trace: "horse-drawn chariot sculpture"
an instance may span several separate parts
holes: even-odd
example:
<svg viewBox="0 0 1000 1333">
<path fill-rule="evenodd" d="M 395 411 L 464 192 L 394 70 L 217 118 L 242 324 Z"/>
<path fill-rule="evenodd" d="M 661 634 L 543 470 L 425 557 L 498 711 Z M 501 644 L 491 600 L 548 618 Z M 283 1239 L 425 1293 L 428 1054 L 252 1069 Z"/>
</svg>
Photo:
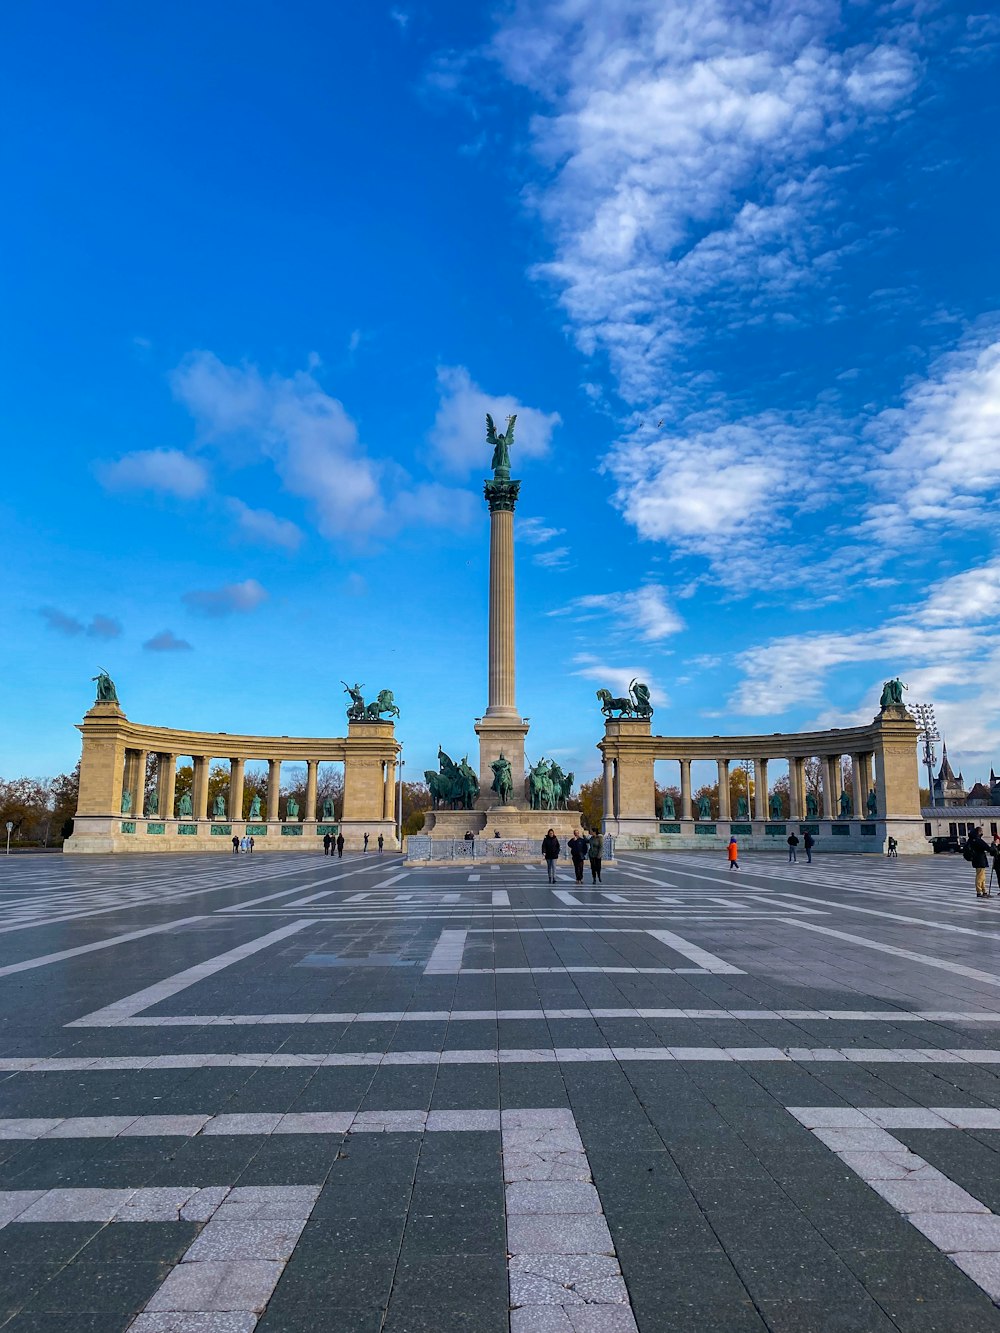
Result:
<svg viewBox="0 0 1000 1333">
<path fill-rule="evenodd" d="M 629 696 L 615 698 L 607 689 L 597 689 L 596 696 L 601 703 L 602 712 L 606 718 L 611 718 L 616 712 L 620 718 L 633 718 L 650 719 L 654 711 L 651 703 L 650 692 L 646 684 L 633 679 L 629 687 Z"/>
</svg>

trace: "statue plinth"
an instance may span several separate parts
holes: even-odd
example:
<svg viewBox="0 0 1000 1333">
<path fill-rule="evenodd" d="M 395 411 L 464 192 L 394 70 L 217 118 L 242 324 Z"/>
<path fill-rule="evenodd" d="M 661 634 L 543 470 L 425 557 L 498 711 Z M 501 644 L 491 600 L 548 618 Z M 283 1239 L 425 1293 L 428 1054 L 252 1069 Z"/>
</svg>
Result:
<svg viewBox="0 0 1000 1333">
<path fill-rule="evenodd" d="M 511 715 L 491 715 L 489 711 L 475 723 L 474 728 L 479 739 L 480 752 L 479 769 L 480 795 L 476 803 L 476 809 L 492 808 L 497 798 L 491 788 L 494 778 L 492 763 L 502 753 L 510 763 L 513 786 L 511 800 L 506 808 L 525 809 L 529 806 L 525 793 L 525 739 L 530 726 L 518 716 L 514 709 Z"/>
</svg>

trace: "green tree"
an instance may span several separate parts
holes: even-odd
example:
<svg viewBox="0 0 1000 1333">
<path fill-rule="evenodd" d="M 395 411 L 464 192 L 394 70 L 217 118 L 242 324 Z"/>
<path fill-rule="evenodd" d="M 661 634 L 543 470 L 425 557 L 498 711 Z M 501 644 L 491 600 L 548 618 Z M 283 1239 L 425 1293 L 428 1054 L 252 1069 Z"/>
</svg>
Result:
<svg viewBox="0 0 1000 1333">
<path fill-rule="evenodd" d="M 603 818 L 604 798 L 604 789 L 603 774 L 593 779 L 589 782 L 580 784 L 578 795 L 578 807 L 581 813 L 581 823 L 588 829 L 593 831 L 601 828 Z"/>
</svg>

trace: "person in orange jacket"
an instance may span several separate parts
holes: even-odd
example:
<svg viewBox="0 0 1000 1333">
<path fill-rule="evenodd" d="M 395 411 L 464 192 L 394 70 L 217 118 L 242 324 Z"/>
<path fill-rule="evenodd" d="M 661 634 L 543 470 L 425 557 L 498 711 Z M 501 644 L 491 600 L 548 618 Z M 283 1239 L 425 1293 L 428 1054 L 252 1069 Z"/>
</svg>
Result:
<svg viewBox="0 0 1000 1333">
<path fill-rule="evenodd" d="M 738 845 L 735 836 L 731 836 L 727 849 L 729 865 L 730 870 L 739 870 L 738 859 Z"/>
</svg>

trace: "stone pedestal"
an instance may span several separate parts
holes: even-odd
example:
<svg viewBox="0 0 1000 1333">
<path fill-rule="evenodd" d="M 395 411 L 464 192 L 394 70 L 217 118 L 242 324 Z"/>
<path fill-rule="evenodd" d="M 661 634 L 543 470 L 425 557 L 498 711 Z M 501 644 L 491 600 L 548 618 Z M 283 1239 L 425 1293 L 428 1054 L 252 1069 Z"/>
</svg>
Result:
<svg viewBox="0 0 1000 1333">
<path fill-rule="evenodd" d="M 480 750 L 479 767 L 480 796 L 476 804 L 478 809 L 485 809 L 495 804 L 497 798 L 491 787 L 494 776 L 490 764 L 502 753 L 510 762 L 514 789 L 510 804 L 518 809 L 527 809 L 529 804 L 525 789 L 525 739 L 530 726 L 517 716 L 492 716 L 488 713 L 477 721 L 474 728 L 479 739 Z"/>
</svg>

